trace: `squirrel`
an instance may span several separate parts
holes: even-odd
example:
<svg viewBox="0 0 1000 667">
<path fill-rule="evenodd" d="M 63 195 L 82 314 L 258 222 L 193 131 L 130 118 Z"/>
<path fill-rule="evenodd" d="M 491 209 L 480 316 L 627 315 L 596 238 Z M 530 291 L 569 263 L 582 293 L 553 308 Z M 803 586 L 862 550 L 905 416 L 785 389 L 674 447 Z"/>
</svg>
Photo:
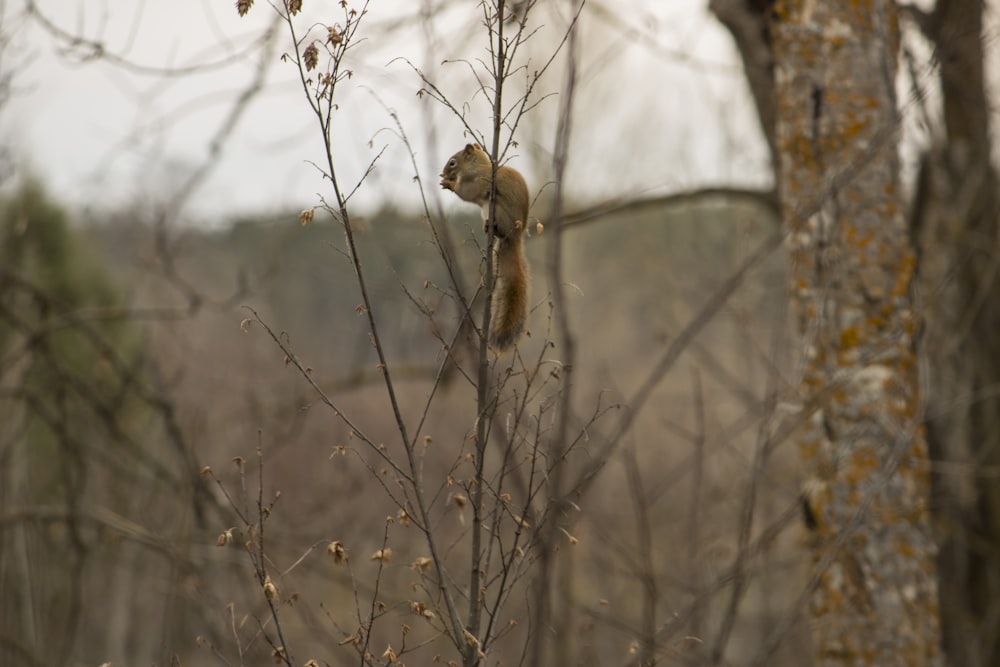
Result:
<svg viewBox="0 0 1000 667">
<path fill-rule="evenodd" d="M 509 166 L 499 166 L 496 172 L 495 219 L 492 223 L 496 246 L 498 283 L 496 309 L 491 340 L 494 347 L 501 352 L 511 347 L 517 340 L 524 329 L 527 317 L 529 294 L 529 279 L 523 239 L 527 224 L 529 209 L 529 192 L 524 178 L 519 172 Z M 468 144 L 450 158 L 440 175 L 442 188 L 453 191 L 460 199 L 480 205 L 484 224 L 484 231 L 488 231 L 489 221 L 492 166 L 491 158 L 478 144 Z"/>
</svg>

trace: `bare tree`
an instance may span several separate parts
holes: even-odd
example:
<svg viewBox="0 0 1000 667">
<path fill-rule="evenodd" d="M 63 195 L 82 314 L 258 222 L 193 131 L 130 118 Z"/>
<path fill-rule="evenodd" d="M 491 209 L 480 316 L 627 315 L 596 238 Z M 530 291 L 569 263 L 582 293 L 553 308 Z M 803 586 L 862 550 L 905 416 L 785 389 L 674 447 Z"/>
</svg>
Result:
<svg viewBox="0 0 1000 667">
<path fill-rule="evenodd" d="M 262 326 L 338 418 L 351 428 L 375 477 L 390 474 L 391 484 L 379 480 L 401 519 L 418 527 L 428 554 L 415 561 L 421 595 L 409 608 L 432 624 L 425 644 L 446 636 L 464 666 L 481 665 L 499 638 L 515 631 L 518 624 L 500 617 L 537 559 L 543 564 L 526 633 L 533 647 L 527 659 L 542 665 L 548 626 L 559 616 L 552 611 L 548 584 L 555 541 L 563 521 L 567 494 L 559 480 L 576 443 L 608 408 L 599 404 L 589 417 L 574 421 L 569 402 L 573 350 L 568 326 L 562 326 L 563 357 L 546 359 L 547 344 L 534 360 L 515 350 L 512 356 L 498 356 L 487 346 L 495 272 L 492 259 L 493 227 L 488 226 L 483 255 L 483 300 L 461 292 L 462 281 L 454 279 L 450 243 L 437 244 L 451 279 L 448 291 L 463 315 L 456 331 L 439 337 L 446 352 L 422 410 L 407 416 L 381 326 L 380 304 L 371 292 L 349 201 L 378 161 L 378 154 L 358 181 L 347 187 L 338 171 L 332 120 L 338 108 L 337 87 L 350 77 L 349 56 L 362 41 L 357 35 L 367 13 L 367 2 L 355 7 L 343 2 L 341 20 L 327 25 L 300 23 L 301 2 L 287 0 L 276 10 L 288 31 L 291 46 L 286 58 L 294 64 L 306 100 L 315 117 L 326 157 L 319 169 L 332 190 L 333 198 L 301 213 L 303 223 L 312 223 L 317 209 L 328 213 L 344 231 L 344 251 L 355 273 L 363 313 L 396 432 L 397 445 L 390 449 L 368 434 L 369 429 L 325 393 L 290 344 L 253 311 L 253 320 Z M 557 43 L 549 60 L 533 71 L 518 62 L 519 52 L 532 32 L 525 27 L 533 2 L 523 3 L 513 14 L 503 0 L 480 2 L 489 59 L 457 63 L 474 77 L 490 107 L 491 127 L 486 133 L 471 125 L 463 103 L 453 102 L 430 77 L 414 66 L 425 94 L 454 112 L 464 129 L 489 151 L 494 168 L 505 160 L 521 120 L 535 106 L 534 88 L 562 45 Z M 455 364 L 476 399 L 462 451 L 446 470 L 425 468 L 430 437 L 425 432 L 427 416 L 438 396 L 445 367 Z M 259 586 L 265 591 L 270 619 L 257 628 L 279 660 L 292 667 L 293 651 L 282 630 L 283 606 L 281 576 L 264 547 L 264 527 L 272 509 L 259 490 L 255 512 L 232 502 L 249 540 L 245 544 Z M 359 628 L 348 643 L 365 665 L 376 659 L 371 649 L 386 607 L 397 607 L 382 600 L 380 566 L 367 612 L 356 603 Z M 457 537 L 437 528 L 443 496 L 472 518 Z M 477 302 L 482 305 L 472 369 L 452 353 L 473 319 Z M 568 106 L 554 155 L 565 164 L 570 113 Z M 391 663 L 413 649 L 404 642 L 380 656 Z M 525 92 L 509 100 L 509 81 L 517 75 L 525 78 Z M 391 550 L 388 533 L 374 559 L 385 563 Z M 435 229 L 442 223 L 424 206 L 435 239 L 447 237 Z M 449 556 L 451 539 L 462 545 L 465 561 Z M 572 43 L 573 27 L 579 8 L 575 3 L 566 39 Z M 418 308 L 433 319 L 433 309 L 411 296 Z M 559 272 L 557 227 L 553 273 Z M 572 100 L 573 76 L 567 83 L 567 106 Z M 241 14 L 250 10 L 250 2 L 237 4 Z M 537 372 L 548 365 L 557 369 L 546 375 Z M 558 293 L 553 299 L 556 309 L 564 307 Z M 409 141 L 400 127 L 400 140 Z"/>
<path fill-rule="evenodd" d="M 942 101 L 941 109 L 921 107 L 922 116 L 932 128 L 930 144 L 922 156 L 911 212 L 914 239 L 919 249 L 919 271 L 927 316 L 926 349 L 929 362 L 928 441 L 936 463 L 934 481 L 935 508 L 943 526 L 940 558 L 942 614 L 946 649 L 953 664 L 975 666 L 1000 665 L 1000 557 L 1000 498 L 995 476 L 1000 464 L 1000 422 L 998 331 L 1000 316 L 996 297 L 1000 243 L 1000 184 L 991 157 L 990 109 L 995 107 L 988 93 L 985 72 L 989 57 L 988 2 L 940 0 L 929 13 L 909 6 L 906 14 L 931 44 Z M 919 65 L 913 64 L 912 85 L 922 91 L 929 84 L 919 76 Z M 908 63 L 918 59 L 908 51 Z"/>
</svg>

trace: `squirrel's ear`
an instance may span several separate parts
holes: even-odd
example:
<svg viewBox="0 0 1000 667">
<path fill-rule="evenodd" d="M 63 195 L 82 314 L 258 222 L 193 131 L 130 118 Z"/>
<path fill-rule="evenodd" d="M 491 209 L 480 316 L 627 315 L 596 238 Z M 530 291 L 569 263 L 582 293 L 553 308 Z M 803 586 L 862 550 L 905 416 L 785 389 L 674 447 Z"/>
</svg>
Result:
<svg viewBox="0 0 1000 667">
<path fill-rule="evenodd" d="M 467 144 L 463 151 L 466 155 L 470 155 L 475 152 L 476 148 L 478 148 L 479 147 L 474 145 L 470 143 L 468 144 Z"/>
</svg>

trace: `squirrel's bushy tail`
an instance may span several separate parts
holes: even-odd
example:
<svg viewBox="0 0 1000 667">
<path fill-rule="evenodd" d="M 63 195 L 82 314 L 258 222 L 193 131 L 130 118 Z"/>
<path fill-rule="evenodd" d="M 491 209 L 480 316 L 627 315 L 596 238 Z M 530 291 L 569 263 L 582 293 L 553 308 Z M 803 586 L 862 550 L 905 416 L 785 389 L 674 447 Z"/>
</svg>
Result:
<svg viewBox="0 0 1000 667">
<path fill-rule="evenodd" d="M 529 297 L 528 267 L 523 248 L 523 240 L 519 234 L 510 239 L 498 240 L 497 253 L 498 284 L 494 298 L 496 309 L 493 320 L 492 345 L 499 351 L 506 351 L 516 342 L 524 329 L 527 317 Z"/>
</svg>

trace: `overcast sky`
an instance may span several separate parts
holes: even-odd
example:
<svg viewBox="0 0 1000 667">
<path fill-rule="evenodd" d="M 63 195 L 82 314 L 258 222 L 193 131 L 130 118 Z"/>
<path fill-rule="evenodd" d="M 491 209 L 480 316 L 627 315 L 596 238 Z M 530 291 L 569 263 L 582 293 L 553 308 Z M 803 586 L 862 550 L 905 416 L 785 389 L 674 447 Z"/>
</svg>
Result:
<svg viewBox="0 0 1000 667">
<path fill-rule="evenodd" d="M 36 173 L 64 203 L 101 210 L 130 205 L 157 207 L 171 201 L 209 157 L 213 140 L 221 137 L 219 157 L 184 204 L 182 219 L 207 224 L 237 213 L 266 213 L 310 207 L 325 190 L 317 169 L 308 163 L 322 156 L 315 118 L 310 116 L 292 66 L 279 60 L 290 44 L 287 32 L 280 32 L 273 52 L 253 48 L 275 15 L 271 5 L 259 0 L 247 16 L 238 17 L 233 0 L 189 0 L 112 2 L 108 0 L 36 0 L 49 29 L 25 13 L 26 0 L 6 0 L 3 29 L 13 39 L 2 60 L 2 72 L 14 74 L 14 95 L 0 114 L 0 139 L 15 155 L 20 171 Z M 766 156 L 736 57 L 726 32 L 708 14 L 703 0 L 589 0 L 581 25 L 581 75 L 569 179 L 573 195 L 593 199 L 636 193 L 669 192 L 702 185 L 768 183 Z M 368 40 L 353 52 L 354 76 L 342 90 L 334 143 L 341 179 L 352 184 L 379 150 L 387 148 L 371 179 L 358 192 L 356 203 L 367 209 L 383 203 L 412 204 L 420 200 L 410 163 L 388 110 L 393 110 L 417 151 L 418 166 L 434 191 L 441 161 L 465 142 L 460 121 L 436 103 L 416 95 L 422 83 L 403 57 L 428 72 L 453 98 L 468 101 L 473 124 L 486 128 L 486 105 L 466 64 L 440 65 L 443 60 L 482 57 L 486 38 L 475 1 L 452 2 L 429 24 L 419 22 L 419 0 L 373 0 L 360 34 Z M 536 192 L 546 177 L 557 99 L 546 98 L 518 131 L 520 146 L 511 162 L 526 172 Z M 567 20 L 554 9 L 540 7 L 532 18 L 540 33 L 518 56 L 533 72 L 550 55 Z M 300 26 L 340 21 L 338 2 L 306 0 Z M 236 99 L 248 89 L 263 61 L 266 83 L 232 123 Z M 545 74 L 535 96 L 557 92 L 564 81 L 560 63 Z M 70 44 L 70 35 L 100 43 L 113 58 L 94 57 L 93 48 Z M 164 70 L 204 67 L 203 71 L 164 74 Z"/>
</svg>

